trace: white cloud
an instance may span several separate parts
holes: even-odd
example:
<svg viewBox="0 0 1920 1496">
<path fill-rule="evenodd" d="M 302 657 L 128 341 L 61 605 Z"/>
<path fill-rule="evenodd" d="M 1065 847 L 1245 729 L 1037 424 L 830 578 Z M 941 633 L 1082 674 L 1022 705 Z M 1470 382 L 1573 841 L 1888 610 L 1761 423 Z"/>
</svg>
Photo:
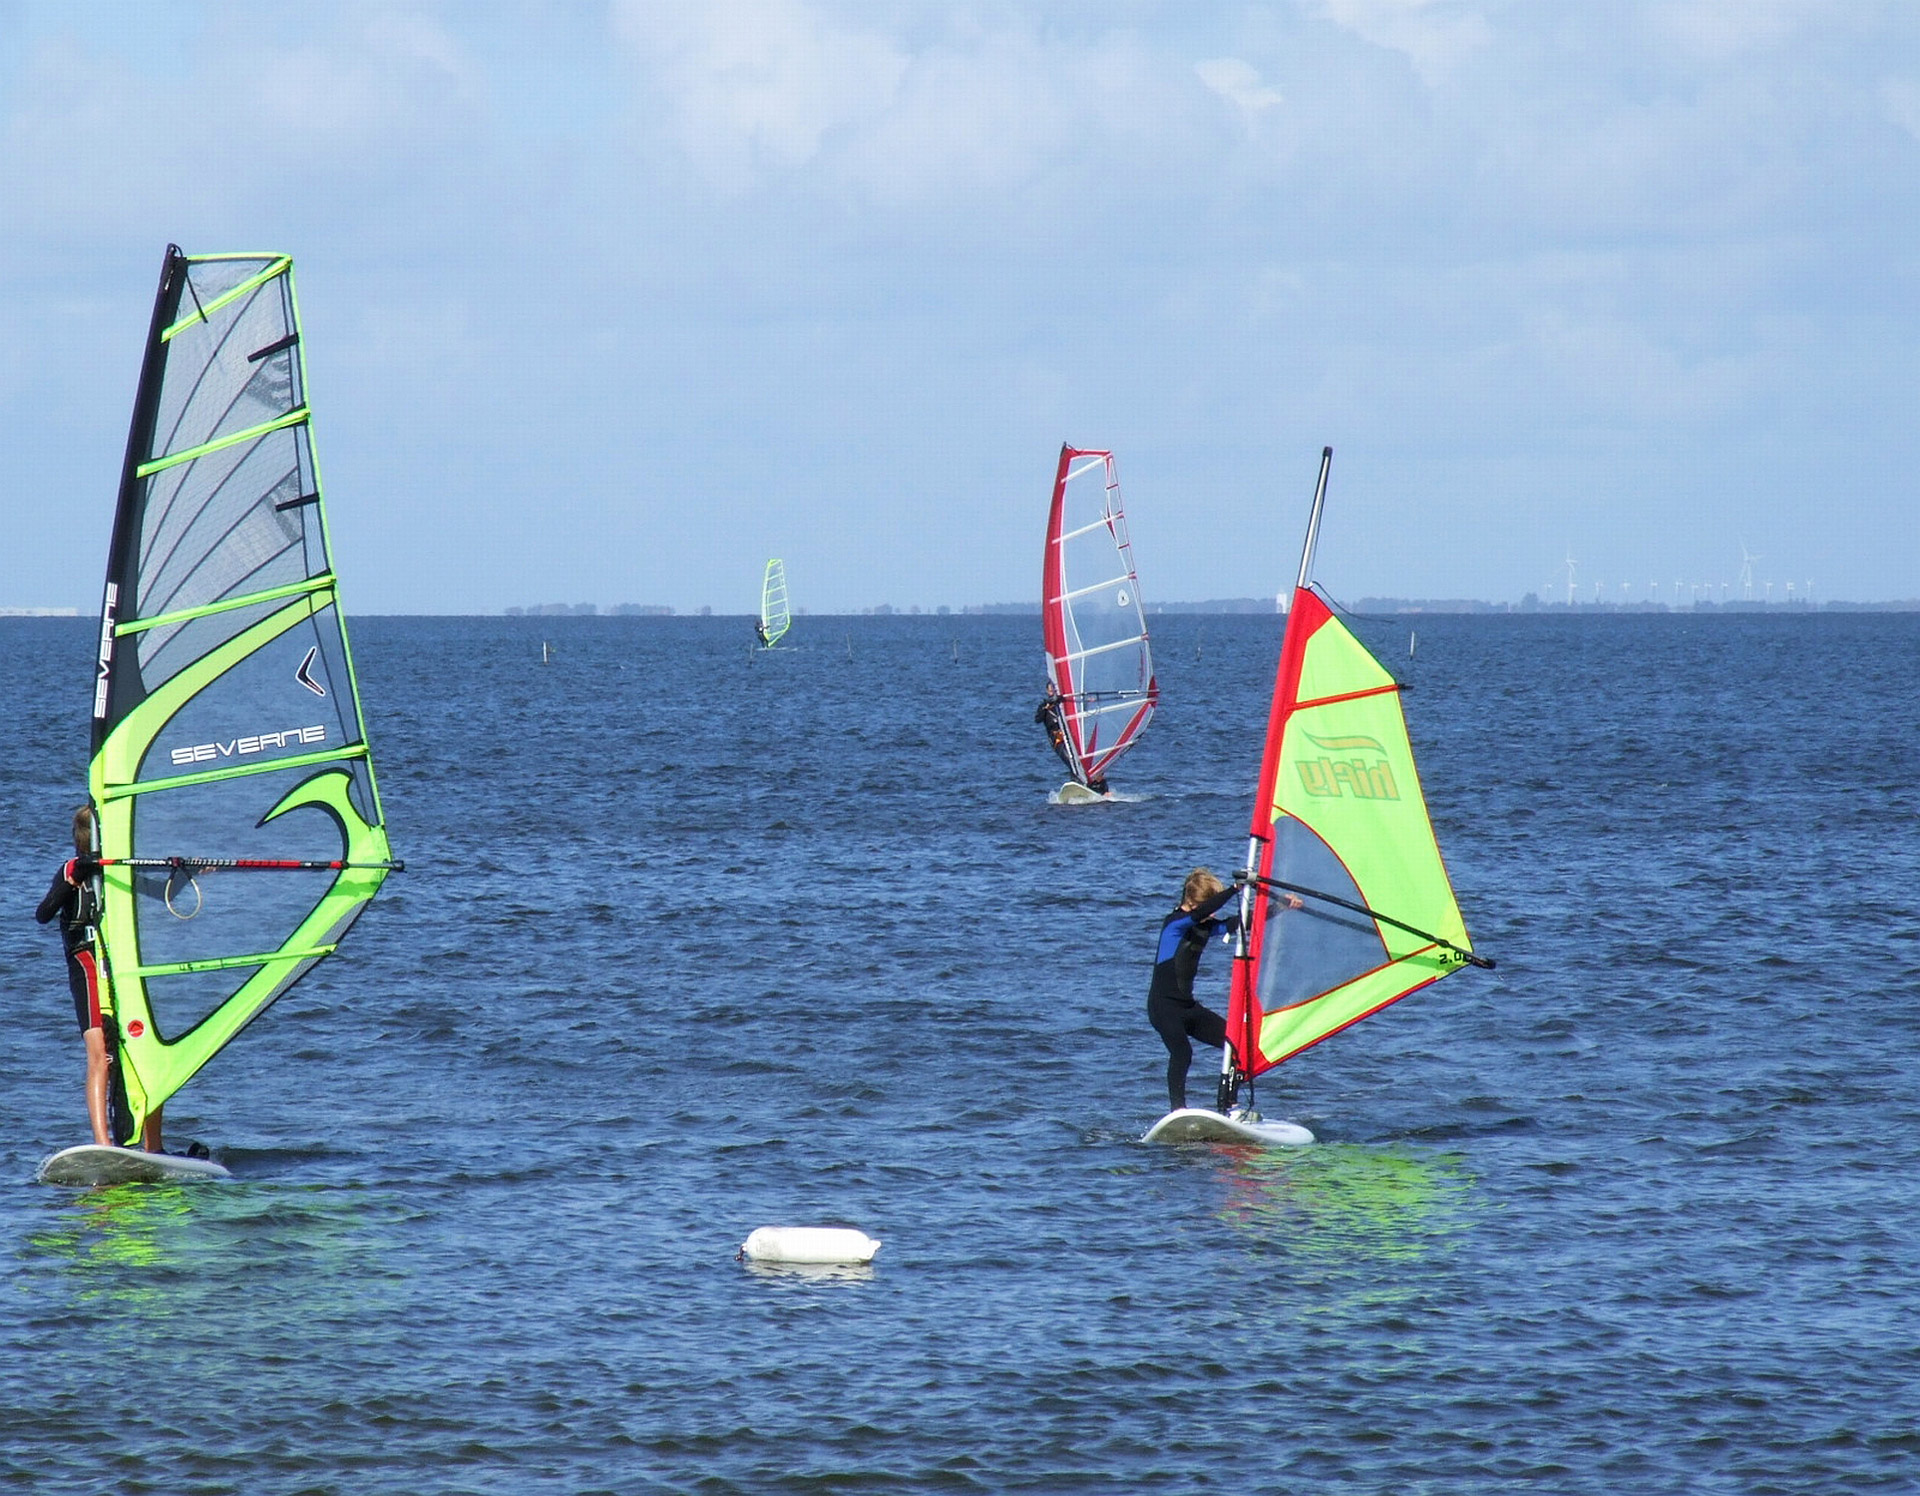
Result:
<svg viewBox="0 0 1920 1496">
<path fill-rule="evenodd" d="M 796 0 L 728 0 L 694 6 L 657 6 L 642 0 L 617 0 L 612 13 L 614 34 L 654 69 L 683 149 L 724 188 L 747 186 L 759 164 L 790 168 L 814 161 L 829 133 L 872 122 L 887 110 L 907 69 L 909 58 L 890 38 L 870 29 L 838 22 Z"/>
<path fill-rule="evenodd" d="M 1200 61 L 1194 65 L 1194 72 L 1208 88 L 1238 110 L 1243 124 L 1250 135 L 1254 133 L 1262 115 L 1283 102 L 1282 94 L 1264 81 L 1259 71 L 1240 58 L 1226 57 Z"/>
<path fill-rule="evenodd" d="M 893 207 L 945 207 L 973 213 L 1046 177 L 1057 185 L 1104 190 L 1156 180 L 1180 153 L 1202 154 L 1221 131 L 1207 120 L 1191 63 L 1172 48 L 1150 46 L 1130 30 L 1054 26 L 1015 11 L 882 12 L 796 0 L 736 0 L 695 10 L 623 0 L 615 8 L 615 32 L 640 70 L 641 130 L 666 138 L 714 190 L 733 197 L 788 179 L 834 197 Z M 1234 101 L 1241 106 L 1259 105 L 1257 78 Z"/>
<path fill-rule="evenodd" d="M 1880 95 L 1886 117 L 1915 140 L 1920 141 L 1920 82 L 1908 79 L 1890 79 L 1881 84 Z"/>
<path fill-rule="evenodd" d="M 1648 21 L 1656 32 L 1702 56 L 1713 59 L 1728 59 L 1753 52 L 1775 49 L 1793 37 L 1805 18 L 1832 17 L 1834 9 L 1829 0 L 1664 0 L 1647 8 Z"/>
<path fill-rule="evenodd" d="M 1431 89 L 1440 86 L 1468 56 L 1488 46 L 1493 39 L 1492 29 L 1478 10 L 1454 0 L 1319 0 L 1322 15 L 1371 44 L 1406 55 L 1422 82 Z"/>
<path fill-rule="evenodd" d="M 15 66 L 0 131 L 0 183 L 14 220 L 60 237 L 140 223 L 183 225 L 256 221 L 267 202 L 279 213 L 319 179 L 367 184 L 384 176 L 433 176 L 442 148 L 471 136 L 486 108 L 484 77 L 445 29 L 422 15 L 358 13 L 293 43 L 276 43 L 271 32 L 209 28 L 178 68 L 145 68 L 137 58 L 55 34 L 35 44 Z"/>
</svg>

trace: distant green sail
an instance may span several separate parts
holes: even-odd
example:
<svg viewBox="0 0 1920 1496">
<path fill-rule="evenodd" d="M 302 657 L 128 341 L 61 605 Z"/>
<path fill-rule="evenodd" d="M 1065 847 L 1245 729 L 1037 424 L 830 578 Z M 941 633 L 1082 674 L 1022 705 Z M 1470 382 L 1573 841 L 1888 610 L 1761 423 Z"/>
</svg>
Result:
<svg viewBox="0 0 1920 1496">
<path fill-rule="evenodd" d="M 142 1123 L 253 1018 L 334 950 L 393 867 L 337 594 L 314 455 L 291 260 L 275 255 L 188 256 L 169 245 L 150 329 L 125 460 L 103 599 L 89 784 L 103 861 L 100 937 L 108 1000 L 118 1021 L 116 1141 L 136 1139 Z"/>
<path fill-rule="evenodd" d="M 790 628 L 791 622 L 783 560 L 775 558 L 767 562 L 763 580 L 763 591 L 760 621 L 766 647 L 772 648 Z"/>
</svg>

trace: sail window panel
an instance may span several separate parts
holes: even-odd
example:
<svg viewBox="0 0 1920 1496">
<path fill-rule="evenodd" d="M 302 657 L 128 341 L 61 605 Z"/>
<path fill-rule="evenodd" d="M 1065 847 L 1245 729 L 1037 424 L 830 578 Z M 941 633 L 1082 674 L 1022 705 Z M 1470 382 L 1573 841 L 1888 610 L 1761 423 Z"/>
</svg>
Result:
<svg viewBox="0 0 1920 1496">
<path fill-rule="evenodd" d="M 1110 486 L 1111 466 L 1106 460 L 1084 461 L 1070 470 L 1061 493 L 1060 602 L 1072 692 L 1063 714 L 1082 760 L 1091 771 L 1094 756 L 1120 745 L 1124 730 L 1135 721 L 1134 706 L 1143 701 L 1151 686 L 1152 670 L 1142 614 L 1116 510 L 1117 491 Z M 1108 710 L 1122 702 L 1130 707 L 1125 713 Z"/>
<path fill-rule="evenodd" d="M 346 791 L 349 801 L 362 820 L 370 826 L 381 825 L 370 762 L 366 757 L 346 762 L 339 767 L 350 776 Z"/>
<path fill-rule="evenodd" d="M 326 571 L 326 556 L 317 505 L 296 502 L 312 492 L 312 469 L 303 428 L 290 428 L 205 455 L 176 469 L 164 470 L 148 479 L 140 517 L 136 576 L 125 580 L 137 618 L 147 619 L 199 608 L 308 579 Z M 142 662 L 165 644 L 173 624 L 146 631 Z"/>
<path fill-rule="evenodd" d="M 113 721 L 117 721 L 146 697 L 148 686 L 157 687 L 263 619 L 290 605 L 285 597 L 255 603 L 135 634 L 121 641 L 120 648 L 123 653 L 130 647 L 136 651 L 139 667 L 138 681 L 130 670 L 116 672 Z"/>
<path fill-rule="evenodd" d="M 201 287 L 197 269 L 191 273 L 194 296 L 182 295 L 180 313 L 183 323 L 167 345 L 167 358 L 149 458 L 161 457 L 270 422 L 298 408 L 304 402 L 297 343 L 256 361 L 251 355 L 285 340 L 295 329 L 288 277 L 278 276 L 197 320 L 194 307 L 215 301 L 221 290 Z"/>
<path fill-rule="evenodd" d="M 1276 894 L 1269 902 L 1263 931 L 1258 993 L 1262 1008 L 1269 1012 L 1324 994 L 1387 962 L 1389 956 L 1374 921 L 1362 915 L 1308 898 L 1300 910 L 1287 909 Z M 1362 904 L 1362 893 L 1332 850 L 1308 828 L 1289 815 L 1276 821 L 1270 877 Z"/>
<path fill-rule="evenodd" d="M 166 1043 L 178 1042 L 235 996 L 262 969 L 256 966 L 224 968 L 216 970 L 149 977 L 142 983 L 157 1035 Z"/>
<path fill-rule="evenodd" d="M 245 657 L 198 690 L 155 734 L 138 770 L 138 780 L 148 781 L 233 768 L 250 768 L 282 758 L 333 752 L 360 744 L 360 725 L 348 679 L 345 650 L 336 611 L 329 605 Z M 182 627 L 224 624 L 231 614 L 217 614 Z M 277 608 L 304 607 L 303 602 L 281 599 Z"/>
<path fill-rule="evenodd" d="M 176 1044 L 190 1036 L 197 1027 L 236 999 L 265 968 L 257 965 L 145 978 L 143 986 L 157 1033 L 167 1044 Z M 318 957 L 283 966 L 269 984 L 248 990 L 241 1027 L 301 979 L 317 963 Z"/>
<path fill-rule="evenodd" d="M 332 885 L 336 874 L 327 870 L 210 870 L 192 873 L 193 888 L 179 871 L 136 870 L 134 910 L 142 966 L 267 953 L 282 948 Z M 136 798 L 131 817 L 132 858 L 210 858 L 330 861 L 345 856 L 345 834 L 329 809 L 302 804 L 270 820 L 264 820 L 289 792 L 316 773 L 338 772 L 307 765 L 156 791 Z"/>
</svg>

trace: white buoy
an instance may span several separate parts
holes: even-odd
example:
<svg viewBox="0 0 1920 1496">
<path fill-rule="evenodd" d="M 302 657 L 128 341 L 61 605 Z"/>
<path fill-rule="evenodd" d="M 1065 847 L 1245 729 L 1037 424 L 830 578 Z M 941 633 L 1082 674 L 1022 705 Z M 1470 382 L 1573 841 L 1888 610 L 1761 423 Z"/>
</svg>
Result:
<svg viewBox="0 0 1920 1496">
<path fill-rule="evenodd" d="M 741 1246 L 740 1256 L 754 1261 L 805 1264 L 869 1263 L 883 1244 L 852 1227 L 757 1227 Z"/>
</svg>

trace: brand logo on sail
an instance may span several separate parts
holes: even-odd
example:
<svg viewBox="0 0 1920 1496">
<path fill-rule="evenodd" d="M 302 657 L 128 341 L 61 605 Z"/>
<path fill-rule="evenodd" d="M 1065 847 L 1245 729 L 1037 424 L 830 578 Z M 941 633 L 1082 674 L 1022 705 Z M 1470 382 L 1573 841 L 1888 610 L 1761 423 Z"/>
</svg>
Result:
<svg viewBox="0 0 1920 1496">
<path fill-rule="evenodd" d="M 105 588 L 99 649 L 94 714 L 95 719 L 103 719 L 107 713 L 110 673 L 113 653 L 114 625 L 117 608 L 117 583 L 109 582 Z"/>
<path fill-rule="evenodd" d="M 171 750 L 170 758 L 173 765 L 182 766 L 256 754 L 273 749 L 323 743 L 327 737 L 324 724 L 239 737 L 223 743 L 205 743 Z"/>
<path fill-rule="evenodd" d="M 1321 752 L 1321 756 L 1296 758 L 1296 767 L 1305 793 L 1317 797 L 1335 797 L 1345 795 L 1368 800 L 1398 800 L 1400 796 L 1383 744 L 1365 735 L 1321 738 L 1305 733 L 1306 740 Z"/>
</svg>

